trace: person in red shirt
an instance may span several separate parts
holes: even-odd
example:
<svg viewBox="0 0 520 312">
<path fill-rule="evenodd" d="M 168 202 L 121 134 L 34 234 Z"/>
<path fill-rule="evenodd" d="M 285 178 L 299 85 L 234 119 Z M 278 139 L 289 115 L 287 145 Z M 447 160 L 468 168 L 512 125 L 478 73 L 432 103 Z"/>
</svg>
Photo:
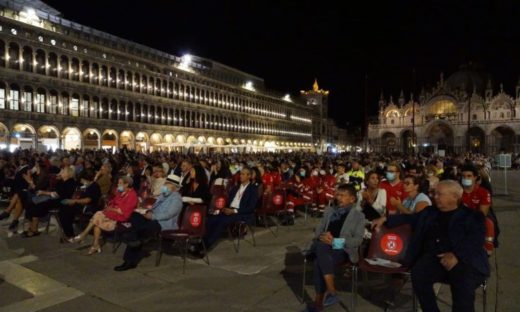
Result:
<svg viewBox="0 0 520 312">
<path fill-rule="evenodd" d="M 268 172 L 266 170 L 264 166 L 258 166 L 258 168 L 260 172 L 262 180 L 262 184 L 264 185 L 264 193 L 267 194 L 271 193 L 273 190 L 274 184 L 274 180 L 272 175 Z"/>
<path fill-rule="evenodd" d="M 380 188 L 385 189 L 387 197 L 386 205 L 386 209 L 387 215 L 391 215 L 399 213 L 396 207 L 390 203 L 392 198 L 400 199 L 401 202 L 408 197 L 408 194 L 404 191 L 404 187 L 403 183 L 400 179 L 401 172 L 399 166 L 395 163 L 390 163 L 387 167 L 385 174 L 386 179 L 380 183 Z"/>
<path fill-rule="evenodd" d="M 328 204 L 330 200 L 334 199 L 335 188 L 336 184 L 336 177 L 328 173 L 323 169 L 319 171 L 320 175 L 321 182 L 317 189 L 318 197 L 318 206 L 320 210 L 324 210 L 326 205 Z"/>
<path fill-rule="evenodd" d="M 462 198 L 463 203 L 469 208 L 480 211 L 486 216 L 486 237 L 485 248 L 490 255 L 494 248 L 494 242 L 495 230 L 493 221 L 488 216 L 491 204 L 491 195 L 489 191 L 482 187 L 477 183 L 478 177 L 478 172 L 477 168 L 471 165 L 466 165 L 461 168 L 461 176 L 462 178 L 461 183 L 464 190 Z"/>
<path fill-rule="evenodd" d="M 88 252 L 88 255 L 90 255 L 101 252 L 100 238 L 103 231 L 110 232 L 115 230 L 117 222 L 124 222 L 128 220 L 138 204 L 138 196 L 132 186 L 134 181 L 129 176 L 124 176 L 118 179 L 117 192 L 113 199 L 109 201 L 109 202 L 104 210 L 96 212 L 90 221 L 86 229 L 79 235 L 72 239 L 76 242 L 81 242 L 91 230 L 93 230 L 94 238 L 93 243 Z"/>
</svg>

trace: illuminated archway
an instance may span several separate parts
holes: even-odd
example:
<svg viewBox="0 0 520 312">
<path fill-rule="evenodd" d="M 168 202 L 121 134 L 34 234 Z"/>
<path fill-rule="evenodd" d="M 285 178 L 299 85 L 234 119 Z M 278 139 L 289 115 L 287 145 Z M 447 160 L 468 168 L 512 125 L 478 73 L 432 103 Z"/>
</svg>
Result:
<svg viewBox="0 0 520 312">
<path fill-rule="evenodd" d="M 64 150 L 68 150 L 81 149 L 82 147 L 81 133 L 79 129 L 74 127 L 66 127 L 62 132 L 62 146 Z"/>
<path fill-rule="evenodd" d="M 162 135 L 159 133 L 154 133 L 150 136 L 150 140 L 151 150 L 153 150 L 151 151 L 160 150 L 160 145 L 162 142 Z"/>
<path fill-rule="evenodd" d="M 145 132 L 138 132 L 136 136 L 135 145 L 136 151 L 141 152 L 145 152 L 148 150 L 149 138 L 148 134 Z"/>
<path fill-rule="evenodd" d="M 125 130 L 120 134 L 119 141 L 119 147 L 121 148 L 125 147 L 130 150 L 133 150 L 135 147 L 134 136 L 133 132 L 129 130 Z"/>
<path fill-rule="evenodd" d="M 109 149 L 113 152 L 117 151 L 118 143 L 118 132 L 112 129 L 108 129 L 103 132 L 101 143 L 103 149 Z"/>
<path fill-rule="evenodd" d="M 86 129 L 83 133 L 83 148 L 86 149 L 96 150 L 101 148 L 101 142 L 100 140 L 101 136 L 100 132 L 96 129 L 92 128 L 88 128 L 90 129 Z"/>
<path fill-rule="evenodd" d="M 0 149 L 6 149 L 9 143 L 9 131 L 7 127 L 2 123 L 0 123 Z"/>
<path fill-rule="evenodd" d="M 11 150 L 14 150 L 16 148 L 26 149 L 35 148 L 35 139 L 36 131 L 31 125 L 27 124 L 16 124 L 13 128 L 11 132 Z"/>
<path fill-rule="evenodd" d="M 54 126 L 48 125 L 44 125 L 38 129 L 38 144 L 37 149 L 41 149 L 46 151 L 51 150 L 57 150 L 60 146 L 60 133 L 58 129 Z"/>
</svg>

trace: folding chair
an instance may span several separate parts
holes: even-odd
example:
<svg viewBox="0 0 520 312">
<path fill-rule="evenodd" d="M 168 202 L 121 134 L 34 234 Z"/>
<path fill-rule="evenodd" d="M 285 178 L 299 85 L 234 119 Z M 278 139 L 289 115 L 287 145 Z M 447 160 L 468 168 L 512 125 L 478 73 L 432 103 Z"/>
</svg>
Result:
<svg viewBox="0 0 520 312">
<path fill-rule="evenodd" d="M 158 249 L 156 257 L 156 266 L 159 266 L 163 250 L 163 241 L 173 241 L 173 245 L 178 245 L 178 243 L 184 243 L 184 248 L 182 248 L 183 268 L 183 274 L 185 273 L 186 257 L 190 240 L 197 239 L 201 241 L 205 256 L 205 261 L 209 266 L 209 257 L 203 240 L 202 239 L 205 233 L 206 215 L 207 207 L 204 205 L 197 204 L 195 205 L 189 205 L 185 207 L 181 217 L 178 230 L 168 230 L 162 231 L 159 235 L 159 240 Z"/>
<path fill-rule="evenodd" d="M 406 224 L 392 228 L 388 228 L 383 226 L 378 230 L 373 230 L 366 257 L 363 257 L 363 253 L 361 253 L 359 264 L 358 263 L 360 271 L 385 274 L 401 274 L 405 276 L 405 282 L 410 276 L 410 267 L 403 265 L 405 258 L 406 252 L 408 248 L 412 232 L 411 227 Z M 388 267 L 369 263 L 366 259 L 377 259 L 375 258 L 387 260 L 401 265 L 398 267 Z M 413 311 L 416 311 L 416 302 L 414 294 L 412 292 L 413 304 Z"/>
<path fill-rule="evenodd" d="M 285 211 L 285 191 L 278 189 L 274 189 L 271 193 L 263 195 L 262 201 L 262 205 L 257 209 L 256 214 L 258 217 L 262 218 L 265 228 L 269 228 L 269 230 L 274 234 L 275 238 L 279 228 L 277 221 L 272 218 L 272 216 L 277 216 L 281 211 Z M 267 216 L 273 221 L 276 226 L 276 234 L 268 225 L 267 220 Z"/>
<path fill-rule="evenodd" d="M 252 245 L 256 247 L 255 232 L 254 224 L 255 222 L 255 216 L 256 215 L 252 214 L 244 218 L 248 220 L 243 220 L 237 221 L 233 223 L 228 226 L 228 237 L 232 240 L 235 251 L 237 253 L 239 252 L 240 244 L 240 240 L 244 240 L 247 233 L 251 234 L 252 241 Z M 234 237 L 234 236 L 236 236 L 236 243 Z M 232 233 L 235 232 L 235 235 Z"/>
</svg>

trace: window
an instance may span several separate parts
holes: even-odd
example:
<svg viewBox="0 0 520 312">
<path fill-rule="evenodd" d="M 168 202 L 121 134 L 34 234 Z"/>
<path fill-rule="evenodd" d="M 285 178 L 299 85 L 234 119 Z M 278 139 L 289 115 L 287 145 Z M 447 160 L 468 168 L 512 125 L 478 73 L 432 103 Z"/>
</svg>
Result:
<svg viewBox="0 0 520 312">
<path fill-rule="evenodd" d="M 56 94 L 51 94 L 49 98 L 50 109 L 50 113 L 53 114 L 57 114 L 58 102 L 58 98 Z"/>
<path fill-rule="evenodd" d="M 36 93 L 35 102 L 35 111 L 40 113 L 44 113 L 45 101 L 45 94 L 41 93 Z"/>
<path fill-rule="evenodd" d="M 476 120 L 477 119 L 477 115 L 475 114 L 472 115 L 472 120 Z"/>
<path fill-rule="evenodd" d="M 10 109 L 13 110 L 19 110 L 19 91 L 17 90 L 10 90 Z"/>
<path fill-rule="evenodd" d="M 1 87 L 0 88 L 0 109 L 5 109 L 5 90 L 3 86 Z"/>
<path fill-rule="evenodd" d="M 23 106 L 23 110 L 26 111 L 32 111 L 32 92 L 28 91 L 24 91 L 23 94 L 23 100 L 24 98 Z"/>
<path fill-rule="evenodd" d="M 79 115 L 79 99 L 75 97 L 72 97 L 70 104 L 70 115 L 73 116 L 78 117 Z"/>
</svg>

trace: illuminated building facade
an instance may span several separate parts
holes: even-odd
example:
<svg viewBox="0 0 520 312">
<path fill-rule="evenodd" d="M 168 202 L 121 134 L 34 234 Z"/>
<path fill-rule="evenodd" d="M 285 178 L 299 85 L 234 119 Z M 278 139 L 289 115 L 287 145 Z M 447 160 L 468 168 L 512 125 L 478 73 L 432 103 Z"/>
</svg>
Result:
<svg viewBox="0 0 520 312">
<path fill-rule="evenodd" d="M 180 57 L 158 51 L 64 19 L 59 12 L 40 1 L 17 0 L 13 1 L 0 0 L 0 148 L 71 149 L 128 148 L 142 151 L 159 150 L 179 150 L 235 152 L 313 149 L 313 109 L 301 98 L 294 98 L 265 89 L 263 79 L 201 57 L 187 55 Z"/>
<path fill-rule="evenodd" d="M 442 74 L 436 86 L 427 92 L 423 89 L 418 97 L 410 96 L 407 101 L 402 91 L 396 104 L 392 97 L 386 101 L 382 94 L 379 103 L 379 112 L 377 120 L 369 124 L 369 142 L 371 149 L 377 152 L 398 152 L 411 153 L 416 152 L 461 153 L 469 151 L 493 155 L 503 150 L 507 152 L 520 152 L 520 80 L 517 84 L 515 96 L 511 96 L 505 93 L 501 84 L 498 90 L 493 89 L 492 81 L 475 65 L 463 66 L 445 81 Z"/>
</svg>

